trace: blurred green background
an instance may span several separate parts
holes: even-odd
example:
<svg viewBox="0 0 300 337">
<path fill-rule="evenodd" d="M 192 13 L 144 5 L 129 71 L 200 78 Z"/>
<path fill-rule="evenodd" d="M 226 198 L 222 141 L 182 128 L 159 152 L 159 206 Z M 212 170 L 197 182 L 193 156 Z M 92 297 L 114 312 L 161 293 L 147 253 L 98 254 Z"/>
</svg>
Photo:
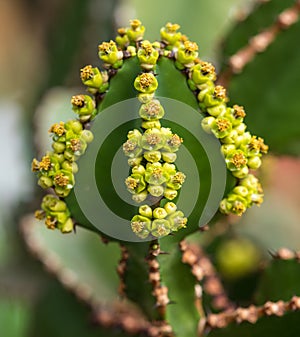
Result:
<svg viewBox="0 0 300 337">
<path fill-rule="evenodd" d="M 70 96 L 83 90 L 79 77 L 79 69 L 86 64 L 100 65 L 97 56 L 97 46 L 99 42 L 115 37 L 116 27 L 128 25 L 128 19 L 139 18 L 146 27 L 146 38 L 152 40 L 159 39 L 159 28 L 169 21 L 179 23 L 182 31 L 198 44 L 200 57 L 215 64 L 218 70 L 222 67 L 220 48 L 226 36 L 231 30 L 237 18 L 242 18 L 253 3 L 248 0 L 172 0 L 143 2 L 136 0 L 12 0 L 0 2 L 0 106 L 2 146 L 0 173 L 1 198 L 0 209 L 0 336 L 11 337 L 41 336 L 38 322 L 43 321 L 42 309 L 49 301 L 47 295 L 50 288 L 59 295 L 60 287 L 54 279 L 44 272 L 40 264 L 28 254 L 20 230 L 20 219 L 29 214 L 37 207 L 42 193 L 35 185 L 35 178 L 30 170 L 30 164 L 33 156 L 38 156 L 48 148 L 50 143 L 47 131 L 51 123 L 71 117 Z M 299 231 L 300 187 L 300 161 L 296 158 L 283 155 L 279 157 L 271 155 L 265 159 L 266 164 L 261 173 L 266 195 L 265 203 L 259 208 L 251 209 L 235 228 L 236 233 L 249 237 L 263 248 L 264 255 L 284 245 L 294 249 L 300 249 Z M 103 302 L 117 300 L 117 278 L 114 268 L 120 252 L 115 245 L 105 246 L 96 236 L 81 229 L 77 234 L 64 237 L 59 234 L 46 230 L 29 218 L 34 228 L 34 239 L 47 251 L 55 253 L 62 266 L 74 272 L 82 283 L 87 284 Z M 262 127 L 259 134 L 268 140 L 275 131 Z M 48 336 L 59 336 L 58 332 L 48 327 Z M 57 305 L 49 303 L 49 310 L 59 310 Z M 300 116 L 294 116 L 293 124 L 300 122 Z M 76 314 L 74 307 L 65 305 L 65 310 L 74 309 L 74 318 Z M 239 97 L 232 87 L 237 104 Z"/>
</svg>

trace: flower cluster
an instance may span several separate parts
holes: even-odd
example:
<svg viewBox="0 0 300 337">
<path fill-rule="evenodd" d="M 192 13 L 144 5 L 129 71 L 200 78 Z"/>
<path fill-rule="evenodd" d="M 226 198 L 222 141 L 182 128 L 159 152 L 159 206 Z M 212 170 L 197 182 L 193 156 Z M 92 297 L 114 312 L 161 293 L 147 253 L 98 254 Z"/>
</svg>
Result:
<svg viewBox="0 0 300 337">
<path fill-rule="evenodd" d="M 103 93 L 107 91 L 109 86 L 108 79 L 109 79 L 108 75 L 106 71 L 100 71 L 97 67 L 93 67 L 90 65 L 86 66 L 80 70 L 80 76 L 83 84 L 87 86 L 87 90 L 92 94 L 101 93 Z"/>
<path fill-rule="evenodd" d="M 134 216 L 131 221 L 131 226 L 134 233 L 141 238 L 145 238 L 151 235 L 154 237 L 162 237 L 167 235 L 171 232 L 179 229 L 185 227 L 187 220 L 184 216 L 183 212 L 177 210 L 176 205 L 171 202 L 167 202 L 165 207 L 160 207 L 162 200 L 174 200 L 177 196 L 180 189 L 185 180 L 185 176 L 183 172 L 178 171 L 174 163 L 177 157 L 176 153 L 183 141 L 181 137 L 174 133 L 170 128 L 161 127 L 160 119 L 164 116 L 165 112 L 159 100 L 153 96 L 158 86 L 158 82 L 152 69 L 155 69 L 155 65 L 159 55 L 157 51 L 149 41 L 145 41 L 140 44 L 137 54 L 141 67 L 146 71 L 136 77 L 134 84 L 135 89 L 139 92 L 138 97 L 142 104 L 139 110 L 139 115 L 142 120 L 141 124 L 143 132 L 136 129 L 129 131 L 127 136 L 127 140 L 123 145 L 123 152 L 129 158 L 128 163 L 131 167 L 131 173 L 125 181 L 127 189 L 132 195 L 132 199 L 137 203 L 148 202 L 139 208 L 139 214 Z M 155 205 L 151 208 L 148 204 Z"/>
<path fill-rule="evenodd" d="M 156 207 L 153 211 L 150 206 L 146 205 L 139 206 L 139 214 L 134 216 L 131 221 L 131 226 L 132 230 L 135 234 L 141 238 L 145 239 L 150 235 L 157 238 L 165 236 L 173 232 L 186 227 L 187 219 L 184 215 L 182 211 L 177 210 L 177 206 L 172 202 L 168 202 L 162 207 Z"/>
<path fill-rule="evenodd" d="M 202 119 L 202 127 L 207 133 L 211 133 L 221 141 L 221 151 L 224 156 L 227 168 L 238 180 L 237 185 L 221 203 L 220 210 L 227 214 L 232 213 L 240 215 L 249 207 L 254 203 L 259 205 L 263 200 L 263 192 L 259 183 L 253 184 L 252 188 L 246 193 L 242 182 L 249 177 L 253 180 L 253 176 L 249 174 L 249 170 L 255 170 L 259 168 L 261 164 L 261 155 L 268 152 L 268 146 L 264 144 L 264 139 L 252 135 L 246 130 L 246 126 L 243 121 L 246 114 L 242 106 L 234 105 L 231 107 L 227 106 L 228 99 L 225 88 L 220 85 L 215 85 L 216 75 L 214 66 L 208 62 L 203 61 L 196 59 L 194 65 L 189 64 L 184 66 L 188 69 L 188 83 L 191 89 L 196 93 L 200 108 L 208 116 Z M 241 207 L 230 206 L 237 203 Z M 242 189 L 243 193 L 239 193 Z M 225 203 L 228 206 L 224 207 Z"/>
<path fill-rule="evenodd" d="M 48 151 L 39 162 L 35 157 L 32 162 L 32 171 L 36 172 L 39 179 L 37 184 L 44 189 L 53 188 L 57 196 L 61 198 L 67 197 L 75 183 L 74 174 L 78 171 L 78 167 L 76 161 L 85 151 L 87 147 L 87 144 L 93 140 L 93 136 L 90 130 L 84 130 L 79 120 L 71 120 L 66 123 L 62 122 L 52 125 L 48 132 L 52 135 L 52 147 L 53 151 Z M 48 206 L 42 207 L 48 216 L 52 215 L 50 219 L 54 218 L 54 213 L 49 215 L 47 212 Z M 63 222 L 56 219 L 61 228 L 66 228 L 63 226 Z M 46 222 L 48 228 L 54 228 L 53 226 L 49 226 Z M 65 209 L 65 210 L 69 217 L 69 211 Z M 44 205 L 48 205 L 49 197 L 47 203 Z M 48 218 L 45 220 L 49 222 Z M 70 228 L 69 224 L 67 228 Z"/>
<path fill-rule="evenodd" d="M 243 121 L 246 114 L 242 106 L 234 105 L 231 107 L 227 106 L 228 98 L 226 94 L 226 89 L 220 85 L 215 85 L 216 75 L 215 68 L 211 63 L 203 61 L 198 58 L 198 47 L 196 43 L 189 41 L 187 37 L 178 32 L 179 25 L 169 23 L 161 29 L 161 38 L 166 47 L 169 51 L 170 55 L 174 55 L 176 67 L 181 70 L 185 69 L 188 79 L 187 81 L 190 88 L 196 95 L 202 112 L 207 115 L 202 121 L 202 128 L 208 133 L 214 134 L 220 141 L 222 145 L 221 150 L 225 158 L 227 168 L 233 176 L 237 178 L 237 183 L 235 187 L 221 203 L 220 210 L 227 214 L 232 213 L 240 215 L 249 207 L 254 203 L 258 205 L 262 203 L 263 199 L 263 192 L 261 187 L 256 178 L 248 171 L 258 169 L 261 164 L 261 155 L 268 152 L 268 146 L 264 144 L 264 139 L 252 135 L 246 130 L 246 126 Z M 247 194 L 244 185 L 248 178 L 252 183 L 252 187 L 247 189 Z"/>
<path fill-rule="evenodd" d="M 65 202 L 50 194 L 48 194 L 43 198 L 41 206 L 42 209 L 35 212 L 35 217 L 40 220 L 44 219 L 46 224 L 47 228 L 52 229 L 58 228 L 62 233 L 67 233 L 72 231 L 74 226 L 70 213 Z"/>
</svg>

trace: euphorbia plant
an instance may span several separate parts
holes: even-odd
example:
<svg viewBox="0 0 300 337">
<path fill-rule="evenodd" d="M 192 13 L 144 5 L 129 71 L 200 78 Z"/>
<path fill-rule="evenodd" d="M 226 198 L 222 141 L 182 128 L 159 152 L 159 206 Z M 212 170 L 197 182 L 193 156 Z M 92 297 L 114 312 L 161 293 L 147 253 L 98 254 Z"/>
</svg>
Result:
<svg viewBox="0 0 300 337">
<path fill-rule="evenodd" d="M 36 218 L 45 219 L 46 226 L 51 229 L 59 229 L 64 233 L 74 231 L 75 225 L 89 228 L 109 240 L 118 241 L 122 248 L 122 256 L 118 270 L 121 281 L 120 294 L 136 303 L 148 322 L 147 333 L 154 336 L 195 336 L 203 333 L 206 322 L 199 283 L 205 275 L 215 275 L 215 269 L 209 264 L 203 267 L 204 256 L 202 250 L 189 245 L 185 239 L 208 222 L 212 224 L 221 216 L 232 214 L 240 216 L 252 205 L 260 205 L 263 200 L 263 190 L 254 172 L 261 164 L 261 156 L 269 150 L 262 138 L 251 134 L 244 122 L 247 113 L 242 106 L 230 102 L 224 87 L 215 83 L 217 79 L 214 66 L 198 57 L 198 45 L 179 32 L 179 25 L 169 23 L 161 29 L 160 41 L 152 42 L 144 39 L 145 28 L 139 20 L 131 20 L 129 28 L 120 28 L 115 41 L 104 42 L 99 45 L 99 56 L 102 61 L 102 69 L 89 65 L 82 68 L 80 74 L 88 93 L 75 95 L 71 99 L 72 108 L 77 115 L 77 119 L 52 125 L 49 130 L 53 138 L 52 151 L 47 152 L 40 160 L 34 159 L 32 165 L 33 171 L 37 172 L 39 186 L 52 191 L 43 198 L 41 209 L 36 212 Z M 217 283 L 218 291 L 207 291 L 209 295 L 222 297 L 224 301 L 216 305 L 217 309 L 233 310 L 233 304 L 225 295 L 222 285 Z M 267 309 L 254 310 L 256 319 L 274 308 L 270 304 Z M 248 311 L 241 314 L 239 320 L 250 320 Z M 207 325 L 215 328 L 214 316 L 210 316 Z M 215 191 L 215 178 L 219 175 L 222 181 Z M 284 306 L 298 306 L 297 298 Z M 227 321 L 233 320 L 238 316 L 234 310 L 234 319 L 228 314 Z M 211 198 L 211 192 L 216 193 L 215 198 Z"/>
</svg>

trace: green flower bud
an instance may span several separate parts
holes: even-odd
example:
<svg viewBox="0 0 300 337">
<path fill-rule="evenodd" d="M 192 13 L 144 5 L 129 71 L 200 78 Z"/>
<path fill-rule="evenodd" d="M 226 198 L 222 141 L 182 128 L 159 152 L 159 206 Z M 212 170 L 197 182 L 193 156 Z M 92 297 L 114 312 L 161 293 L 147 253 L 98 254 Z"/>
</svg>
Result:
<svg viewBox="0 0 300 337">
<path fill-rule="evenodd" d="M 131 42 L 136 42 L 142 40 L 144 35 L 145 29 L 145 28 L 139 20 L 135 19 L 134 20 L 130 20 L 130 25 L 131 27 L 127 29 L 127 33 L 126 31 L 128 37 Z"/>
<path fill-rule="evenodd" d="M 128 165 L 134 167 L 132 166 L 136 166 L 140 165 L 141 161 L 142 161 L 143 157 L 135 157 L 128 159 Z"/>
<path fill-rule="evenodd" d="M 240 147 L 245 153 L 248 153 L 248 145 L 251 139 L 251 134 L 248 132 L 246 132 L 241 135 L 239 135 L 234 139 L 236 147 Z"/>
<path fill-rule="evenodd" d="M 162 155 L 162 159 L 167 163 L 172 163 L 176 161 L 177 157 L 176 153 L 170 152 L 162 152 L 161 155 Z"/>
<path fill-rule="evenodd" d="M 229 135 L 223 138 L 222 139 L 222 143 L 227 144 L 234 144 L 236 147 L 236 139 L 238 136 L 238 134 L 236 130 L 234 128 L 229 134 Z"/>
<path fill-rule="evenodd" d="M 179 42 L 181 38 L 181 33 L 176 31 L 181 27 L 177 24 L 167 23 L 165 27 L 161 28 L 160 32 L 161 38 L 161 39 L 165 44 L 170 45 L 170 47 L 177 45 L 179 45 Z"/>
<path fill-rule="evenodd" d="M 220 203 L 219 208 L 219 209 L 222 213 L 227 215 L 230 214 L 230 210 L 232 206 L 225 197 Z"/>
<path fill-rule="evenodd" d="M 147 161 L 152 163 L 159 162 L 161 159 L 161 152 L 159 151 L 147 151 L 145 152 L 144 153 L 144 157 Z"/>
<path fill-rule="evenodd" d="M 153 212 L 153 217 L 158 219 L 162 219 L 166 217 L 168 214 L 166 210 L 164 209 L 166 208 L 158 207 L 154 209 Z"/>
<path fill-rule="evenodd" d="M 151 220 L 147 217 L 140 215 L 135 215 L 131 220 L 131 226 L 132 230 L 135 234 L 141 238 L 145 238 L 149 235 L 150 231 L 151 224 Z"/>
<path fill-rule="evenodd" d="M 157 197 L 161 197 L 164 193 L 164 187 L 160 185 L 149 185 L 147 191 L 148 189 L 148 191 L 152 196 Z"/>
<path fill-rule="evenodd" d="M 261 165 L 261 160 L 259 156 L 253 156 L 249 158 L 248 157 L 248 162 L 247 164 L 249 168 L 254 170 L 258 169 Z"/>
<path fill-rule="evenodd" d="M 246 124 L 242 123 L 241 123 L 235 127 L 236 132 L 237 130 L 238 135 L 242 135 L 244 134 L 247 127 Z"/>
<path fill-rule="evenodd" d="M 119 35 L 117 36 L 115 40 L 118 46 L 123 49 L 129 45 L 129 39 L 127 35 L 127 29 L 123 28 L 120 28 L 117 30 Z"/>
<path fill-rule="evenodd" d="M 231 144 L 223 144 L 221 147 L 221 152 L 225 157 L 230 153 L 234 152 L 236 149 L 235 145 Z"/>
<path fill-rule="evenodd" d="M 240 183 L 241 185 L 246 187 L 249 190 L 256 190 L 259 183 L 257 178 L 254 175 L 250 174 L 249 175 L 240 181 Z"/>
<path fill-rule="evenodd" d="M 164 208 L 168 214 L 170 214 L 176 211 L 177 209 L 177 207 L 175 203 L 171 202 L 167 202 L 164 206 Z"/>
<path fill-rule="evenodd" d="M 139 207 L 139 214 L 143 216 L 147 217 L 151 219 L 152 217 L 152 210 L 150 206 L 146 205 L 143 205 Z"/>
<path fill-rule="evenodd" d="M 140 203 L 146 200 L 147 196 L 148 196 L 148 192 L 146 191 L 142 191 L 142 192 L 135 194 L 132 195 L 132 200 L 136 202 L 136 203 Z"/>
<path fill-rule="evenodd" d="M 223 115 L 226 110 L 226 105 L 221 103 L 221 104 L 216 105 L 208 108 L 206 109 L 208 114 L 210 114 L 212 116 L 217 117 Z"/>
<path fill-rule="evenodd" d="M 68 121 L 65 125 L 66 129 L 69 130 L 73 131 L 76 134 L 80 135 L 83 129 L 81 122 L 77 120 L 72 120 Z"/>
<path fill-rule="evenodd" d="M 164 191 L 164 197 L 169 200 L 173 200 L 177 197 L 178 193 L 176 190 L 168 188 L 167 187 Z"/>
<path fill-rule="evenodd" d="M 100 59 L 104 62 L 104 66 L 108 68 L 110 67 L 117 68 L 121 67 L 123 63 L 123 52 L 119 50 L 118 50 L 117 46 L 115 42 L 111 40 L 110 42 L 104 42 L 98 46 L 99 53 L 98 54 Z"/>
<path fill-rule="evenodd" d="M 66 147 L 64 143 L 58 142 L 53 142 L 52 145 L 52 147 L 56 154 L 57 153 L 59 154 L 64 152 Z"/>
<path fill-rule="evenodd" d="M 157 89 L 158 85 L 157 79 L 155 77 L 152 73 L 142 73 L 142 74 L 137 76 L 134 82 L 134 85 L 135 89 L 142 93 L 150 94 L 154 92 Z"/>
<path fill-rule="evenodd" d="M 171 232 L 170 225 L 169 221 L 165 219 L 154 219 L 156 220 L 152 221 L 151 228 L 151 234 L 156 237 L 162 237 L 167 235 Z"/>
<path fill-rule="evenodd" d="M 233 193 L 241 196 L 245 198 L 249 193 L 248 189 L 244 186 L 237 186 L 233 189 Z"/>
<path fill-rule="evenodd" d="M 163 167 L 164 171 L 168 173 L 168 175 L 175 175 L 176 173 L 176 166 L 174 164 L 170 163 L 164 163 L 162 167 Z"/>
<path fill-rule="evenodd" d="M 41 176 L 38 181 L 38 185 L 44 189 L 47 189 L 53 186 L 53 180 L 50 178 L 46 176 Z"/>
<path fill-rule="evenodd" d="M 74 228 L 74 224 L 71 218 L 68 218 L 60 227 L 61 232 L 63 233 L 67 233 L 72 232 Z"/>
<path fill-rule="evenodd" d="M 246 166 L 238 170 L 234 171 L 231 172 L 233 176 L 239 179 L 245 178 L 248 175 L 249 171 L 248 167 Z"/>
<path fill-rule="evenodd" d="M 136 165 L 138 166 L 134 166 L 132 169 L 132 173 L 134 174 L 137 174 L 144 175 L 145 171 L 145 167 L 142 165 Z"/>
<path fill-rule="evenodd" d="M 87 143 L 91 143 L 93 141 L 94 137 L 93 133 L 89 130 L 83 130 L 81 134 L 81 139 Z"/>
<path fill-rule="evenodd" d="M 66 149 L 68 150 L 65 150 L 64 154 L 64 158 L 69 161 L 71 161 L 71 162 L 75 160 L 75 156 L 73 151 L 70 149 Z"/>
<path fill-rule="evenodd" d="M 207 133 L 210 134 L 212 133 L 212 126 L 215 122 L 215 118 L 211 116 L 209 116 L 204 118 L 203 118 L 201 122 L 202 129 Z"/>
<path fill-rule="evenodd" d="M 214 83 L 212 81 L 208 81 L 202 84 L 197 86 L 200 90 L 197 96 L 198 101 L 201 103 L 203 102 L 206 95 L 212 95 L 214 91 L 215 87 Z M 207 108 L 204 104 L 203 106 L 203 108 Z M 201 107 L 202 109 L 202 106 L 200 106 Z"/>
<path fill-rule="evenodd" d="M 153 69 L 154 65 L 155 65 L 159 56 L 158 52 L 148 40 L 144 40 L 141 44 L 141 48 L 138 51 L 137 56 L 139 60 L 140 64 L 143 69 L 149 70 Z"/>
<path fill-rule="evenodd" d="M 155 120 L 162 118 L 164 115 L 164 110 L 162 106 L 159 101 L 159 100 L 154 99 L 140 106 L 139 113 L 140 117 L 148 121 Z"/>
<path fill-rule="evenodd" d="M 138 100 L 142 103 L 147 103 L 153 100 L 154 96 L 154 93 L 140 93 L 138 96 Z"/>
<path fill-rule="evenodd" d="M 55 190 L 56 195 L 61 198 L 64 198 L 68 196 L 71 190 L 63 187 L 57 186 L 56 186 L 54 190 Z"/>
<path fill-rule="evenodd" d="M 141 128 L 148 129 L 154 129 L 152 128 L 160 129 L 161 127 L 161 122 L 160 124 L 159 120 L 154 120 L 152 121 L 143 121 L 141 126 L 143 127 Z"/>
<path fill-rule="evenodd" d="M 70 162 L 66 160 L 62 163 L 61 167 L 64 171 L 65 170 L 72 172 L 74 174 L 76 174 L 78 171 L 78 166 L 76 162 Z"/>
<path fill-rule="evenodd" d="M 54 159 L 52 160 L 58 163 L 58 164 L 62 164 L 65 160 L 64 154 L 53 153 L 51 157 Z"/>
<path fill-rule="evenodd" d="M 49 194 L 45 196 L 44 197 L 42 201 L 41 206 L 41 207 L 44 211 L 49 212 L 65 212 L 67 209 L 66 203 L 64 201 L 60 200 L 53 195 Z"/>
</svg>

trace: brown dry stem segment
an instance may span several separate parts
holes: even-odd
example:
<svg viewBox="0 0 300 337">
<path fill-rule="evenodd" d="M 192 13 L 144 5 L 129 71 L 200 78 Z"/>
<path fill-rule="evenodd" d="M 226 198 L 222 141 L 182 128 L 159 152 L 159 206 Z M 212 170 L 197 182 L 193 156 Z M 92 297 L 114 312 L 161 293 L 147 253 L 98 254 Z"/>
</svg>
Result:
<svg viewBox="0 0 300 337">
<path fill-rule="evenodd" d="M 285 260 L 295 260 L 298 262 L 300 262 L 300 251 L 294 251 L 288 248 L 283 247 L 279 249 L 274 253 L 275 252 L 270 252 L 270 254 L 274 259 Z"/>
<path fill-rule="evenodd" d="M 264 316 L 275 316 L 280 317 L 284 315 L 285 313 L 300 310 L 300 297 L 294 295 L 289 301 L 285 302 L 281 300 L 275 302 L 267 301 L 264 305 L 256 307 L 257 306 L 252 305 L 246 308 L 241 307 L 227 312 L 223 312 L 218 314 L 212 314 L 208 315 L 206 323 L 206 328 L 209 329 L 226 328 L 229 324 L 234 323 L 239 324 L 243 322 L 248 322 L 254 324 L 256 323 L 258 319 Z"/>
<path fill-rule="evenodd" d="M 184 240 L 180 242 L 180 246 L 182 253 L 182 262 L 187 264 L 191 266 L 191 270 L 193 274 L 199 282 L 202 282 L 202 285 L 198 285 L 202 288 L 204 292 L 212 297 L 212 305 L 215 309 L 220 310 L 229 310 L 234 307 L 233 303 L 229 300 L 221 282 L 213 265 L 209 258 L 208 258 L 200 247 L 194 244 L 190 244 Z M 200 293 L 201 291 L 198 287 L 198 293 Z"/>
<path fill-rule="evenodd" d="M 235 74 L 242 72 L 245 66 L 254 59 L 257 54 L 264 52 L 276 39 L 279 33 L 287 29 L 294 24 L 299 20 L 300 10 L 300 0 L 297 0 L 294 5 L 286 9 L 278 15 L 273 24 L 264 30 L 260 33 L 249 39 L 248 44 L 242 48 L 229 58 L 228 67 L 219 75 L 218 82 L 219 83 L 225 86 L 227 86 L 232 76 Z"/>
<path fill-rule="evenodd" d="M 121 253 L 121 257 L 119 263 L 117 267 L 117 272 L 119 276 L 120 280 L 119 288 L 118 291 L 121 297 L 125 297 L 126 295 L 126 285 L 124 279 L 124 275 L 125 277 L 127 263 L 129 255 L 127 248 L 124 245 L 120 244 Z"/>
</svg>

